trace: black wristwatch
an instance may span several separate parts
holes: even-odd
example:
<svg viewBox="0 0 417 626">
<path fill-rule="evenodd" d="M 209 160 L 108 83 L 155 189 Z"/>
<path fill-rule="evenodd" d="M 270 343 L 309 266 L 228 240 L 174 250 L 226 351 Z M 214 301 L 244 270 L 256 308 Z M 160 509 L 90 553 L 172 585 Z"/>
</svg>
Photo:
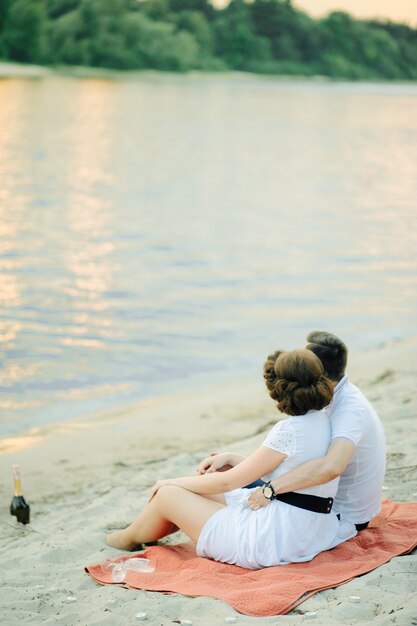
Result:
<svg viewBox="0 0 417 626">
<path fill-rule="evenodd" d="M 273 500 L 277 498 L 277 495 L 270 481 L 264 485 L 262 489 L 264 497 L 269 500 Z"/>
</svg>

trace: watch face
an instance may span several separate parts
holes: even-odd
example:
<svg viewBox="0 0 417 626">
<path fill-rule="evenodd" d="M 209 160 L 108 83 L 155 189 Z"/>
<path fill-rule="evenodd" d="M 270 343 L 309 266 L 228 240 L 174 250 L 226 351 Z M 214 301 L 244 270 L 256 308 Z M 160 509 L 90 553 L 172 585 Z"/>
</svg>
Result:
<svg viewBox="0 0 417 626">
<path fill-rule="evenodd" d="M 263 489 L 263 493 L 264 495 L 267 499 L 271 499 L 273 492 L 270 486 L 265 486 Z"/>
</svg>

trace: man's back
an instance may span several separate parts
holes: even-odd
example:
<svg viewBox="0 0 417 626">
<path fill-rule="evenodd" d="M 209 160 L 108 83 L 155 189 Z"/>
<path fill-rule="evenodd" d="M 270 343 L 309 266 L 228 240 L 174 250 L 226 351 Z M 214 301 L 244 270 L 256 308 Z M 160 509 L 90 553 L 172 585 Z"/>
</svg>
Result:
<svg viewBox="0 0 417 626">
<path fill-rule="evenodd" d="M 333 400 L 326 410 L 330 418 L 332 426 L 332 439 L 343 438 L 353 442 L 355 450 L 346 468 L 340 478 L 339 486 L 334 503 L 334 509 L 344 519 L 357 524 L 362 524 L 368 521 L 380 511 L 381 492 L 384 478 L 386 461 L 385 438 L 382 426 L 378 416 L 372 406 L 359 389 L 344 376 L 335 388 Z"/>
</svg>

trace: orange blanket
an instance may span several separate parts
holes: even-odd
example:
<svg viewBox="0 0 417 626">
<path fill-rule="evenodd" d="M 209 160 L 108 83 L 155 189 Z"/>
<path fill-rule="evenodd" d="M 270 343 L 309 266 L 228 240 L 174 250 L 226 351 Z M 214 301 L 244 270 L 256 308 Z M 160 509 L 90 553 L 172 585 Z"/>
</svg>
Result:
<svg viewBox="0 0 417 626">
<path fill-rule="evenodd" d="M 223 600 L 241 613 L 256 616 L 266 616 L 286 613 L 320 590 L 336 587 L 387 562 L 392 558 L 412 551 L 417 546 L 417 503 L 397 503 L 384 500 L 381 513 L 374 519 L 366 530 L 332 550 L 321 553 L 310 562 L 277 566 L 254 571 L 196 556 L 193 546 L 189 544 L 150 547 L 145 552 L 133 556 L 150 558 L 155 567 L 154 573 L 142 573 L 128 571 L 124 587 L 178 593 L 188 596 L 208 596 Z M 103 565 L 99 564 L 85 567 L 96 581 L 103 584 L 112 584 L 111 571 Z M 133 557 L 129 555 L 120 557 L 118 561 Z"/>
</svg>

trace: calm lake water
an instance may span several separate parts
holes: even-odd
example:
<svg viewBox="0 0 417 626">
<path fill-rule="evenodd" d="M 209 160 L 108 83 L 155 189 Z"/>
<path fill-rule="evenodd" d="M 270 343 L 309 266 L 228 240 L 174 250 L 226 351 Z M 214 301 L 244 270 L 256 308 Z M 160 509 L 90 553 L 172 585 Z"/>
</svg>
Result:
<svg viewBox="0 0 417 626">
<path fill-rule="evenodd" d="M 358 350 L 417 333 L 417 86 L 408 85 L 295 82 L 244 76 L 146 76 L 118 80 L 51 77 L 38 80 L 10 79 L 0 81 L 0 295 L 1 403 L 0 436 L 16 435 L 32 427 L 130 405 L 146 397 L 181 391 L 212 382 L 257 376 L 265 356 L 276 347 L 302 347 L 306 333 L 314 328 L 333 330 Z"/>
</svg>

